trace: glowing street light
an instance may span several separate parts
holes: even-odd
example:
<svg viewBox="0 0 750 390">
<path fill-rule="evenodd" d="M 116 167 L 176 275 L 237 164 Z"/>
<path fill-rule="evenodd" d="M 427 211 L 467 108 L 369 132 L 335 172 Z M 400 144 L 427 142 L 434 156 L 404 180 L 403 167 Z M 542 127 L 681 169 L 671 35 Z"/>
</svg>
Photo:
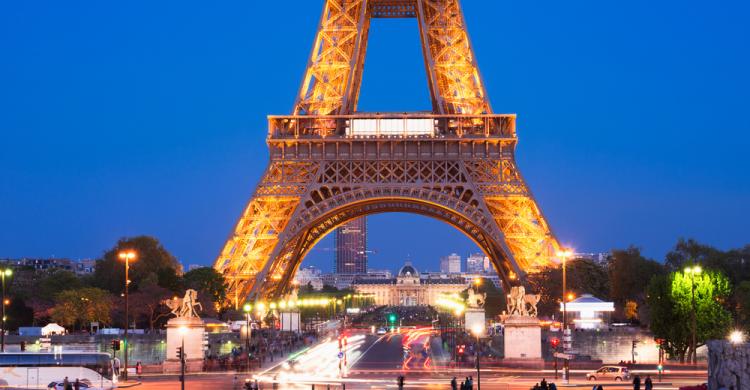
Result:
<svg viewBox="0 0 750 390">
<path fill-rule="evenodd" d="M 741 344 L 745 342 L 745 336 L 743 332 L 738 330 L 733 330 L 730 334 L 728 338 L 731 343 L 737 345 L 737 344 Z"/>
<path fill-rule="evenodd" d="M 243 307 L 243 311 L 245 312 L 246 318 L 246 328 L 245 332 L 246 336 L 246 353 L 249 353 L 251 328 L 250 321 L 250 316 L 252 308 L 252 304 L 246 303 Z"/>
<path fill-rule="evenodd" d="M 484 326 L 481 324 L 475 324 L 471 330 L 477 340 L 477 346 L 475 349 L 476 356 L 475 357 L 476 362 L 477 380 L 477 390 L 481 390 L 480 377 L 480 338 L 484 332 Z"/>
<path fill-rule="evenodd" d="M 5 278 L 12 276 L 13 271 L 9 267 L 4 270 L 0 270 L 0 277 L 2 280 L 2 297 L 0 300 L 2 303 L 2 317 L 0 323 L 0 352 L 4 352 L 4 340 L 7 317 L 6 316 L 6 310 L 5 306 L 10 303 L 5 297 Z"/>
<path fill-rule="evenodd" d="M 564 249 L 557 252 L 557 256 L 562 259 L 562 292 L 563 314 L 562 328 L 564 337 L 567 330 L 567 302 L 566 298 L 567 292 L 567 273 L 566 269 L 567 265 L 567 261 L 574 253 L 569 249 Z M 569 366 L 567 358 L 564 362 L 564 374 L 566 383 L 569 383 Z"/>
<path fill-rule="evenodd" d="M 133 250 L 126 250 L 118 252 L 118 258 L 125 261 L 125 290 L 124 294 L 125 300 L 125 319 L 124 342 L 125 343 L 124 350 L 124 368 L 125 368 L 123 377 L 126 382 L 128 379 L 128 348 L 129 344 L 128 339 L 129 317 L 129 285 L 131 281 L 129 279 L 129 263 L 137 258 L 137 253 Z"/>
<path fill-rule="evenodd" d="M 692 360 L 693 363 L 697 363 L 696 351 L 697 347 L 697 316 L 696 311 L 695 288 L 695 276 L 701 274 L 702 270 L 699 264 L 692 266 L 688 266 L 684 271 L 685 274 L 690 275 L 691 287 L 692 324 L 691 329 L 691 338 Z"/>
</svg>

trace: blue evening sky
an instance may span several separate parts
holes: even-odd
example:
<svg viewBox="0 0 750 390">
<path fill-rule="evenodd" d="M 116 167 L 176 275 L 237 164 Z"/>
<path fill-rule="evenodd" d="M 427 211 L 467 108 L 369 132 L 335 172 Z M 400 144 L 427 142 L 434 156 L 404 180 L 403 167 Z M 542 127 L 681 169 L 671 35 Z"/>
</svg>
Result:
<svg viewBox="0 0 750 390">
<path fill-rule="evenodd" d="M 127 1 L 6 1 L 0 10 L 0 257 L 97 257 L 121 236 L 148 234 L 156 236 L 185 264 L 211 264 L 266 166 L 266 114 L 288 114 L 306 64 L 323 1 L 303 1 Z M 750 243 L 750 161 L 750 2 L 737 0 L 711 2 L 683 0 L 613 2 L 586 0 L 574 1 L 464 0 L 465 17 L 495 113 L 518 113 L 518 164 L 560 240 L 582 251 L 605 251 L 633 244 L 660 260 L 679 237 L 691 237 L 725 249 Z M 376 20 L 373 25 L 360 107 L 364 111 L 404 111 L 429 109 L 429 99 L 415 20 Z M 396 268 L 408 255 L 420 268 L 436 269 L 439 257 L 454 251 L 464 255 L 475 250 L 473 244 L 446 224 L 411 215 L 382 215 L 370 219 L 371 266 Z M 330 268 L 332 239 L 321 242 L 305 263 Z"/>
</svg>

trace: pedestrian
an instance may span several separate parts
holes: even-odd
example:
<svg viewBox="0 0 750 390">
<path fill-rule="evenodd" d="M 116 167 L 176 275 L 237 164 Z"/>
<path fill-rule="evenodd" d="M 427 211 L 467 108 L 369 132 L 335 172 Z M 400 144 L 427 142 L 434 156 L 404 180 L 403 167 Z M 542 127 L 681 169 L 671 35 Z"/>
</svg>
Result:
<svg viewBox="0 0 750 390">
<path fill-rule="evenodd" d="M 139 360 L 136 364 L 136 373 L 138 377 L 139 381 L 141 379 L 142 371 L 142 364 Z"/>
<path fill-rule="evenodd" d="M 73 385 L 73 389 L 76 390 L 80 390 L 80 385 L 81 383 L 77 377 Z"/>
<path fill-rule="evenodd" d="M 68 377 L 67 376 L 64 378 L 63 385 L 63 389 L 66 390 L 67 390 L 70 384 Z"/>
<path fill-rule="evenodd" d="M 603 386 L 602 385 L 598 385 L 597 388 L 597 390 L 603 390 Z"/>
<path fill-rule="evenodd" d="M 457 380 L 455 376 L 454 376 L 451 381 L 451 389 L 454 390 L 458 390 L 457 387 Z"/>
<path fill-rule="evenodd" d="M 653 383 L 651 378 L 650 375 L 647 375 L 647 379 L 646 377 L 644 384 L 645 384 L 645 390 L 652 390 L 653 388 Z"/>
<path fill-rule="evenodd" d="M 404 386 L 405 379 L 403 375 L 399 375 L 397 379 L 398 387 L 399 390 L 403 390 Z"/>
<path fill-rule="evenodd" d="M 546 378 L 543 378 L 541 382 L 541 389 L 544 390 L 549 390 L 548 384 L 547 383 Z"/>
<path fill-rule="evenodd" d="M 640 390 L 641 384 L 641 380 L 639 375 L 635 375 L 635 376 L 632 383 L 633 383 L 633 390 Z"/>
<path fill-rule="evenodd" d="M 555 384 L 556 383 L 550 383 L 549 386 L 549 390 L 557 390 L 557 388 Z"/>
</svg>

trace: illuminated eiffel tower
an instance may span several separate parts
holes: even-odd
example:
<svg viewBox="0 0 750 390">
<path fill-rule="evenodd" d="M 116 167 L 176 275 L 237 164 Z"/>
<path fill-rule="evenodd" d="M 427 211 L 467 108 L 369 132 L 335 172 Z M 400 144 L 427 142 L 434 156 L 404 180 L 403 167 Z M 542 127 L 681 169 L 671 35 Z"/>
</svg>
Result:
<svg viewBox="0 0 750 390">
<path fill-rule="evenodd" d="M 551 264 L 559 245 L 520 174 L 515 163 L 516 123 L 515 114 L 493 114 L 468 36 L 459 0 L 327 0 L 292 115 L 269 117 L 268 143 L 271 162 L 214 265 L 228 279 L 229 295 L 235 306 L 247 299 L 275 299 L 287 291 L 303 258 L 318 240 L 338 226 L 359 217 L 383 212 L 408 212 L 432 217 L 454 226 L 473 240 L 491 259 L 506 288 L 529 273 Z M 433 107 L 432 113 L 361 113 L 356 110 L 362 77 L 370 23 L 373 18 L 417 18 Z"/>
</svg>

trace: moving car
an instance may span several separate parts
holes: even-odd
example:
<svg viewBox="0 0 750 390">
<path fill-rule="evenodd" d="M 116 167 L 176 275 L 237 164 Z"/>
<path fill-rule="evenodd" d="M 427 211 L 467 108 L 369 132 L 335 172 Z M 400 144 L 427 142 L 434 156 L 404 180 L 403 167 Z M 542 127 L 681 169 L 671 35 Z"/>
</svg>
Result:
<svg viewBox="0 0 750 390">
<path fill-rule="evenodd" d="M 619 381 L 628 380 L 630 377 L 629 371 L 627 367 L 619 366 L 603 366 L 597 370 L 586 374 L 587 379 L 591 381 L 595 380 L 604 381 L 608 380 Z"/>
<path fill-rule="evenodd" d="M 387 332 L 385 328 L 381 327 L 379 329 L 378 327 L 376 334 L 379 335 L 385 335 Z"/>
</svg>

